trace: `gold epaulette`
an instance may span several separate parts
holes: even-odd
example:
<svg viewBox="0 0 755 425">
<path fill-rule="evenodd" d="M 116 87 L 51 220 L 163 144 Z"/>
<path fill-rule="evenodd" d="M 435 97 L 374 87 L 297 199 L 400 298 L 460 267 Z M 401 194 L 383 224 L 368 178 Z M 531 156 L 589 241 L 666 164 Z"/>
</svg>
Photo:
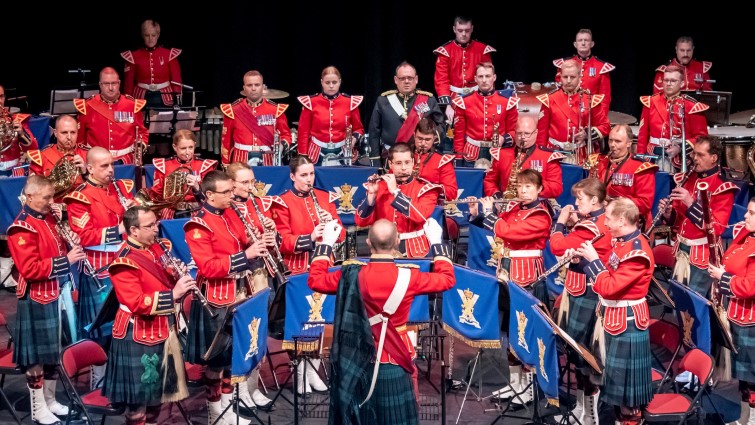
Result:
<svg viewBox="0 0 755 425">
<path fill-rule="evenodd" d="M 132 64 L 136 63 L 135 62 L 133 58 L 133 54 L 132 51 L 128 50 L 127 51 L 121 52 L 120 55 L 123 59 Z"/>
<path fill-rule="evenodd" d="M 86 115 L 86 101 L 87 100 L 78 98 L 73 100 L 74 105 L 77 111 L 83 115 Z"/>
<path fill-rule="evenodd" d="M 354 265 L 358 265 L 363 266 L 367 265 L 367 263 L 353 259 L 351 259 L 344 261 L 342 264 L 342 266 Z"/>
<path fill-rule="evenodd" d="M 277 104 L 276 114 L 276 118 L 281 116 L 286 111 L 289 106 L 288 104 Z"/>
<path fill-rule="evenodd" d="M 302 96 L 297 97 L 297 100 L 307 109 L 311 111 L 312 110 L 312 106 L 311 97 L 306 95 Z"/>
<path fill-rule="evenodd" d="M 388 96 L 393 94 L 397 94 L 399 92 L 396 90 L 389 90 L 382 93 L 381 92 L 381 96 Z"/>
<path fill-rule="evenodd" d="M 603 100 L 605 96 L 606 95 L 600 94 L 596 94 L 592 96 L 592 102 L 591 107 L 594 108 L 598 106 Z"/>
<path fill-rule="evenodd" d="M 133 261 L 131 260 L 126 257 L 118 257 L 109 265 L 108 269 L 111 269 L 120 265 L 130 267 L 134 269 L 139 269 L 138 265 Z"/>
<path fill-rule="evenodd" d="M 403 268 L 415 269 L 419 269 L 420 267 L 419 265 L 410 263 L 395 263 L 396 267 Z"/>
<path fill-rule="evenodd" d="M 549 107 L 549 95 L 547 94 L 543 94 L 536 96 L 536 99 L 541 102 L 544 106 Z"/>
<path fill-rule="evenodd" d="M 165 165 L 166 159 L 164 158 L 154 158 L 152 162 L 156 169 L 162 173 L 165 174 Z"/>
<path fill-rule="evenodd" d="M 81 192 L 77 191 L 73 191 L 67 195 L 63 198 L 63 201 L 70 200 L 77 201 L 88 205 L 91 204 L 87 197 Z"/>
<path fill-rule="evenodd" d="M 117 182 L 121 182 L 127 192 L 131 192 L 134 186 L 134 181 L 130 179 L 121 179 L 117 181 L 116 182 L 117 185 Z"/>
<path fill-rule="evenodd" d="M 169 55 L 169 61 L 172 61 L 182 53 L 182 50 L 177 48 L 171 48 Z"/>
<path fill-rule="evenodd" d="M 644 106 L 648 108 L 650 107 L 650 100 L 652 96 L 652 95 L 650 96 L 642 96 L 641 95 L 640 100 L 643 105 Z"/>
<path fill-rule="evenodd" d="M 659 168 L 656 164 L 648 162 L 644 162 L 635 170 L 635 174 L 639 174 L 639 173 L 655 168 Z"/>
<path fill-rule="evenodd" d="M 220 107 L 222 113 L 226 116 L 231 119 L 235 119 L 234 114 L 232 106 L 234 105 L 230 104 L 221 104 Z"/>
<path fill-rule="evenodd" d="M 31 150 L 26 152 L 26 154 L 30 161 L 31 161 L 37 165 L 42 167 L 42 155 L 40 150 L 36 149 L 35 150 Z"/>
<path fill-rule="evenodd" d="M 146 105 L 146 100 L 144 99 L 134 99 L 134 113 L 137 113 L 141 111 Z"/>
<path fill-rule="evenodd" d="M 432 93 L 427 91 L 421 90 L 416 90 L 416 93 L 419 94 L 425 95 L 429 97 L 433 97 L 435 95 Z"/>
</svg>

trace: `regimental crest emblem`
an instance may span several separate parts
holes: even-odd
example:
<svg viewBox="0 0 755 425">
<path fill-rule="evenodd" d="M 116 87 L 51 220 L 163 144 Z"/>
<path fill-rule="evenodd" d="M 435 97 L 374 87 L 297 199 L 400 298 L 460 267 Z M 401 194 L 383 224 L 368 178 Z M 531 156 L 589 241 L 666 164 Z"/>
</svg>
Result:
<svg viewBox="0 0 755 425">
<path fill-rule="evenodd" d="M 479 322 L 474 316 L 474 307 L 479 298 L 479 295 L 474 293 L 468 288 L 464 290 L 456 289 L 461 299 L 462 314 L 459 317 L 460 323 L 471 325 L 478 329 L 481 329 Z"/>
<path fill-rule="evenodd" d="M 444 212 L 447 217 L 463 217 L 463 212 L 458 208 L 458 204 L 448 204 L 444 206 Z M 462 199 L 462 194 L 464 190 L 463 188 L 459 188 L 457 197 Z"/>
<path fill-rule="evenodd" d="M 612 252 L 610 256 L 608 261 L 609 265 L 614 271 L 618 268 L 620 261 L 619 257 L 614 253 Z"/>
<path fill-rule="evenodd" d="M 692 328 L 696 319 L 687 311 L 681 311 L 680 315 L 682 320 L 683 334 L 683 340 L 684 344 L 690 347 L 694 347 L 695 345 L 692 339 Z"/>
<path fill-rule="evenodd" d="M 517 327 L 518 335 L 517 344 L 521 347 L 528 353 L 530 353 L 526 339 L 525 334 L 526 328 L 528 321 L 528 317 L 523 313 L 525 312 L 517 310 L 516 314 L 518 326 Z"/>
<path fill-rule="evenodd" d="M 313 294 L 306 297 L 307 300 L 310 307 L 309 312 L 308 322 L 324 322 L 324 319 L 322 315 L 323 308 L 323 304 L 327 296 L 327 295 L 316 292 L 313 292 Z"/>
<path fill-rule="evenodd" d="M 254 317 L 250 324 L 248 325 L 248 329 L 250 333 L 250 340 L 249 347 L 244 359 L 245 361 L 258 354 L 259 350 L 258 345 L 258 335 L 260 322 L 260 318 Z"/>
<path fill-rule="evenodd" d="M 348 183 L 344 183 L 339 187 L 332 187 L 335 191 L 332 196 L 338 203 L 337 213 L 342 214 L 355 214 L 356 209 L 353 205 L 354 196 L 358 189 L 358 186 L 353 186 Z"/>
<path fill-rule="evenodd" d="M 549 378 L 546 372 L 545 363 L 545 356 L 546 346 L 541 338 L 537 338 L 538 347 L 539 363 L 540 375 L 549 383 Z"/>
<path fill-rule="evenodd" d="M 502 239 L 498 237 L 487 235 L 486 237 L 491 247 L 491 254 L 489 258 L 486 263 L 489 266 L 494 267 L 498 267 L 499 262 L 503 257 L 504 247 L 504 243 Z"/>
<path fill-rule="evenodd" d="M 263 181 L 257 180 L 254 184 L 253 190 L 253 194 L 258 197 L 261 197 L 266 196 L 272 185 L 273 184 L 267 184 Z"/>
</svg>

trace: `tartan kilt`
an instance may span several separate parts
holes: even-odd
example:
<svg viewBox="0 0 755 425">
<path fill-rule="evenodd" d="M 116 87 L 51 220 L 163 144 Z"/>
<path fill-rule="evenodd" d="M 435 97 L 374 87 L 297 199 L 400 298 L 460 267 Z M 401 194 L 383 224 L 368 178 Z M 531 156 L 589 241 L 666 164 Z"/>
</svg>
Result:
<svg viewBox="0 0 755 425">
<path fill-rule="evenodd" d="M 710 291 L 712 283 L 712 280 L 706 269 L 699 268 L 690 263 L 689 268 L 690 272 L 688 281 L 680 282 L 695 291 L 706 299 L 710 299 Z M 680 243 L 679 250 L 689 254 L 690 248 L 686 245 Z"/>
<path fill-rule="evenodd" d="M 381 363 L 374 393 L 369 402 L 372 406 L 377 417 L 376 425 L 419 425 L 419 420 L 418 408 L 412 382 L 411 375 L 399 366 L 391 364 Z"/>
<path fill-rule="evenodd" d="M 211 318 L 205 311 L 201 304 L 197 299 L 193 299 L 191 303 L 187 333 L 187 339 L 185 351 L 185 360 L 194 364 L 225 368 L 231 366 L 231 350 L 225 350 L 222 354 L 205 361 L 202 357 L 207 351 L 211 344 L 219 327 L 222 325 L 227 312 L 227 307 L 218 307 L 210 306 L 217 314 L 216 318 Z"/>
<path fill-rule="evenodd" d="M 732 339 L 737 350 L 737 354 L 732 353 L 734 364 L 732 372 L 734 378 L 750 383 L 755 383 L 755 326 L 740 326 L 731 322 Z"/>
<path fill-rule="evenodd" d="M 592 347 L 592 338 L 597 319 L 597 313 L 598 297 L 591 287 L 587 287 L 585 293 L 580 296 L 574 296 L 570 294 L 565 289 L 561 296 L 568 296 L 569 310 L 567 322 L 563 329 L 575 340 L 587 348 Z M 577 369 L 591 369 L 585 361 L 584 358 L 571 350 L 568 350 L 568 357 L 570 362 L 574 364 Z"/>
<path fill-rule="evenodd" d="M 551 312 L 552 308 L 546 282 L 544 281 L 540 281 L 536 283 L 525 288 L 529 292 L 536 298 L 542 302 L 545 306 L 547 312 Z"/>
<path fill-rule="evenodd" d="M 600 400 L 610 405 L 634 408 L 643 406 L 649 403 L 653 395 L 651 372 L 652 360 L 648 330 L 638 330 L 633 320 L 627 322 L 627 330 L 617 336 L 605 333 L 606 349 L 606 356 L 604 372 L 604 383 Z M 629 318 L 632 314 L 631 310 L 627 312 Z"/>
<path fill-rule="evenodd" d="M 59 299 L 47 304 L 41 304 L 31 300 L 27 291 L 24 298 L 18 300 L 17 313 L 15 328 L 15 341 L 13 355 L 13 361 L 23 367 L 39 364 L 44 365 L 55 365 L 59 364 L 61 348 L 60 335 L 60 308 Z"/>
<path fill-rule="evenodd" d="M 103 394 L 114 404 L 159 405 L 161 402 L 163 373 L 162 367 L 164 343 L 149 346 L 137 343 L 133 339 L 133 323 L 130 323 L 124 339 L 113 338 L 107 364 L 107 371 L 103 386 Z"/>
<path fill-rule="evenodd" d="M 109 277 L 99 279 L 105 287 L 102 291 L 98 292 L 96 283 L 91 277 L 82 272 L 80 275 L 79 286 L 79 298 L 77 308 L 77 315 L 79 322 L 79 335 L 90 335 L 91 339 L 98 341 L 112 334 L 112 323 L 105 323 L 97 330 L 90 333 L 85 330 L 84 327 L 93 323 L 97 315 L 101 309 L 109 292 L 112 287 L 111 281 Z"/>
</svg>

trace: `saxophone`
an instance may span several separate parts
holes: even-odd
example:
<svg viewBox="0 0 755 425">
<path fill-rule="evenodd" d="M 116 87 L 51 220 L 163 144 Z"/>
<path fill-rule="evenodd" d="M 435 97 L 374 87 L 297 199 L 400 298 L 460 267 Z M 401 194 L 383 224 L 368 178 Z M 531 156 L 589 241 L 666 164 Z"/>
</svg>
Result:
<svg viewBox="0 0 755 425">
<path fill-rule="evenodd" d="M 272 165 L 275 166 L 281 166 L 282 152 L 280 138 L 280 134 L 276 129 L 274 132 L 273 150 L 273 154 Z"/>
<path fill-rule="evenodd" d="M 499 129 L 500 123 L 496 122 L 493 127 L 492 132 L 491 147 L 498 148 L 500 147 L 500 138 Z"/>
<path fill-rule="evenodd" d="M 353 150 L 352 129 L 352 125 L 348 121 L 348 116 L 346 119 L 348 124 L 346 128 L 345 135 L 344 157 L 346 166 L 352 166 L 353 162 Z"/>
<path fill-rule="evenodd" d="M 522 165 L 524 161 L 525 149 L 517 147 L 518 152 L 509 176 L 508 183 L 503 195 L 504 199 L 512 199 L 517 198 L 518 194 L 518 175 L 521 170 Z"/>
</svg>

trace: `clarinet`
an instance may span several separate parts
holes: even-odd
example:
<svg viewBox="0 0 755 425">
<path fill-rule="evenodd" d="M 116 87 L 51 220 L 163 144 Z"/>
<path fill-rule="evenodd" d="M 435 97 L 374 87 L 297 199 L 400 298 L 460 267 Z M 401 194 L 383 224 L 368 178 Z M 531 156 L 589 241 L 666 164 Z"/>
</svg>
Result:
<svg viewBox="0 0 755 425">
<path fill-rule="evenodd" d="M 663 215 L 665 209 L 659 209 L 656 214 L 653 218 L 651 223 L 644 235 L 648 238 L 651 234 L 653 230 L 657 226 L 661 219 Z M 682 187 L 687 181 L 691 176 L 694 171 L 694 167 L 690 168 L 677 185 L 677 187 Z M 669 198 L 665 198 L 666 200 L 671 199 Z"/>
<path fill-rule="evenodd" d="M 160 257 L 162 261 L 167 263 L 166 266 L 170 266 L 174 269 L 178 279 L 188 275 L 188 272 L 184 266 L 178 262 L 175 258 L 170 255 L 170 251 L 168 248 L 160 238 L 156 238 L 156 242 L 164 252 L 162 256 Z M 211 317 L 216 317 L 217 313 L 211 307 L 206 297 L 202 293 L 195 284 L 192 288 L 193 294 L 201 304 L 207 314 Z"/>
<path fill-rule="evenodd" d="M 281 284 L 286 282 L 284 275 L 277 265 L 275 260 L 270 252 L 266 250 L 266 254 L 263 256 L 263 260 L 267 268 L 273 273 L 275 278 L 274 282 L 278 282 Z M 246 234 L 249 240 L 255 243 L 260 240 L 256 235 L 255 230 L 251 226 L 249 222 L 245 219 L 244 215 L 235 203 L 236 202 L 231 202 L 231 207 L 238 216 L 244 226 Z M 277 284 L 275 288 L 277 290 L 278 286 Z"/>
<path fill-rule="evenodd" d="M 537 278 L 537 279 L 533 284 L 538 282 L 543 281 L 551 274 L 555 273 L 562 267 L 567 264 L 571 262 L 573 258 L 578 255 L 575 253 L 565 257 L 560 261 L 552 267 L 547 270 Z M 602 233 L 596 236 L 590 240 L 590 243 L 595 243 L 606 235 Z"/>
<path fill-rule="evenodd" d="M 75 241 L 75 236 L 71 230 L 63 220 L 53 213 L 51 213 L 56 220 L 56 224 L 55 228 L 60 237 L 66 242 L 71 249 L 79 247 L 81 246 L 73 241 Z M 86 257 L 82 260 L 83 264 L 84 272 L 93 279 L 97 287 L 97 292 L 103 291 L 106 287 L 97 276 L 97 272 Z"/>
<path fill-rule="evenodd" d="M 128 199 L 125 196 L 121 191 L 121 190 L 117 184 L 117 181 L 114 180 L 112 184 L 114 185 L 119 202 L 123 207 L 125 211 L 126 210 L 128 209 L 127 203 Z"/>
<path fill-rule="evenodd" d="M 290 270 L 286 266 L 279 249 L 278 244 L 274 244 L 273 247 L 273 252 L 277 261 L 278 268 L 280 269 L 282 274 L 286 276 L 291 274 Z M 255 197 L 252 192 L 249 192 L 250 197 L 260 223 L 264 223 L 263 219 L 265 218 L 257 203 L 253 201 Z M 273 229 L 266 229 L 271 231 Z"/>
</svg>

